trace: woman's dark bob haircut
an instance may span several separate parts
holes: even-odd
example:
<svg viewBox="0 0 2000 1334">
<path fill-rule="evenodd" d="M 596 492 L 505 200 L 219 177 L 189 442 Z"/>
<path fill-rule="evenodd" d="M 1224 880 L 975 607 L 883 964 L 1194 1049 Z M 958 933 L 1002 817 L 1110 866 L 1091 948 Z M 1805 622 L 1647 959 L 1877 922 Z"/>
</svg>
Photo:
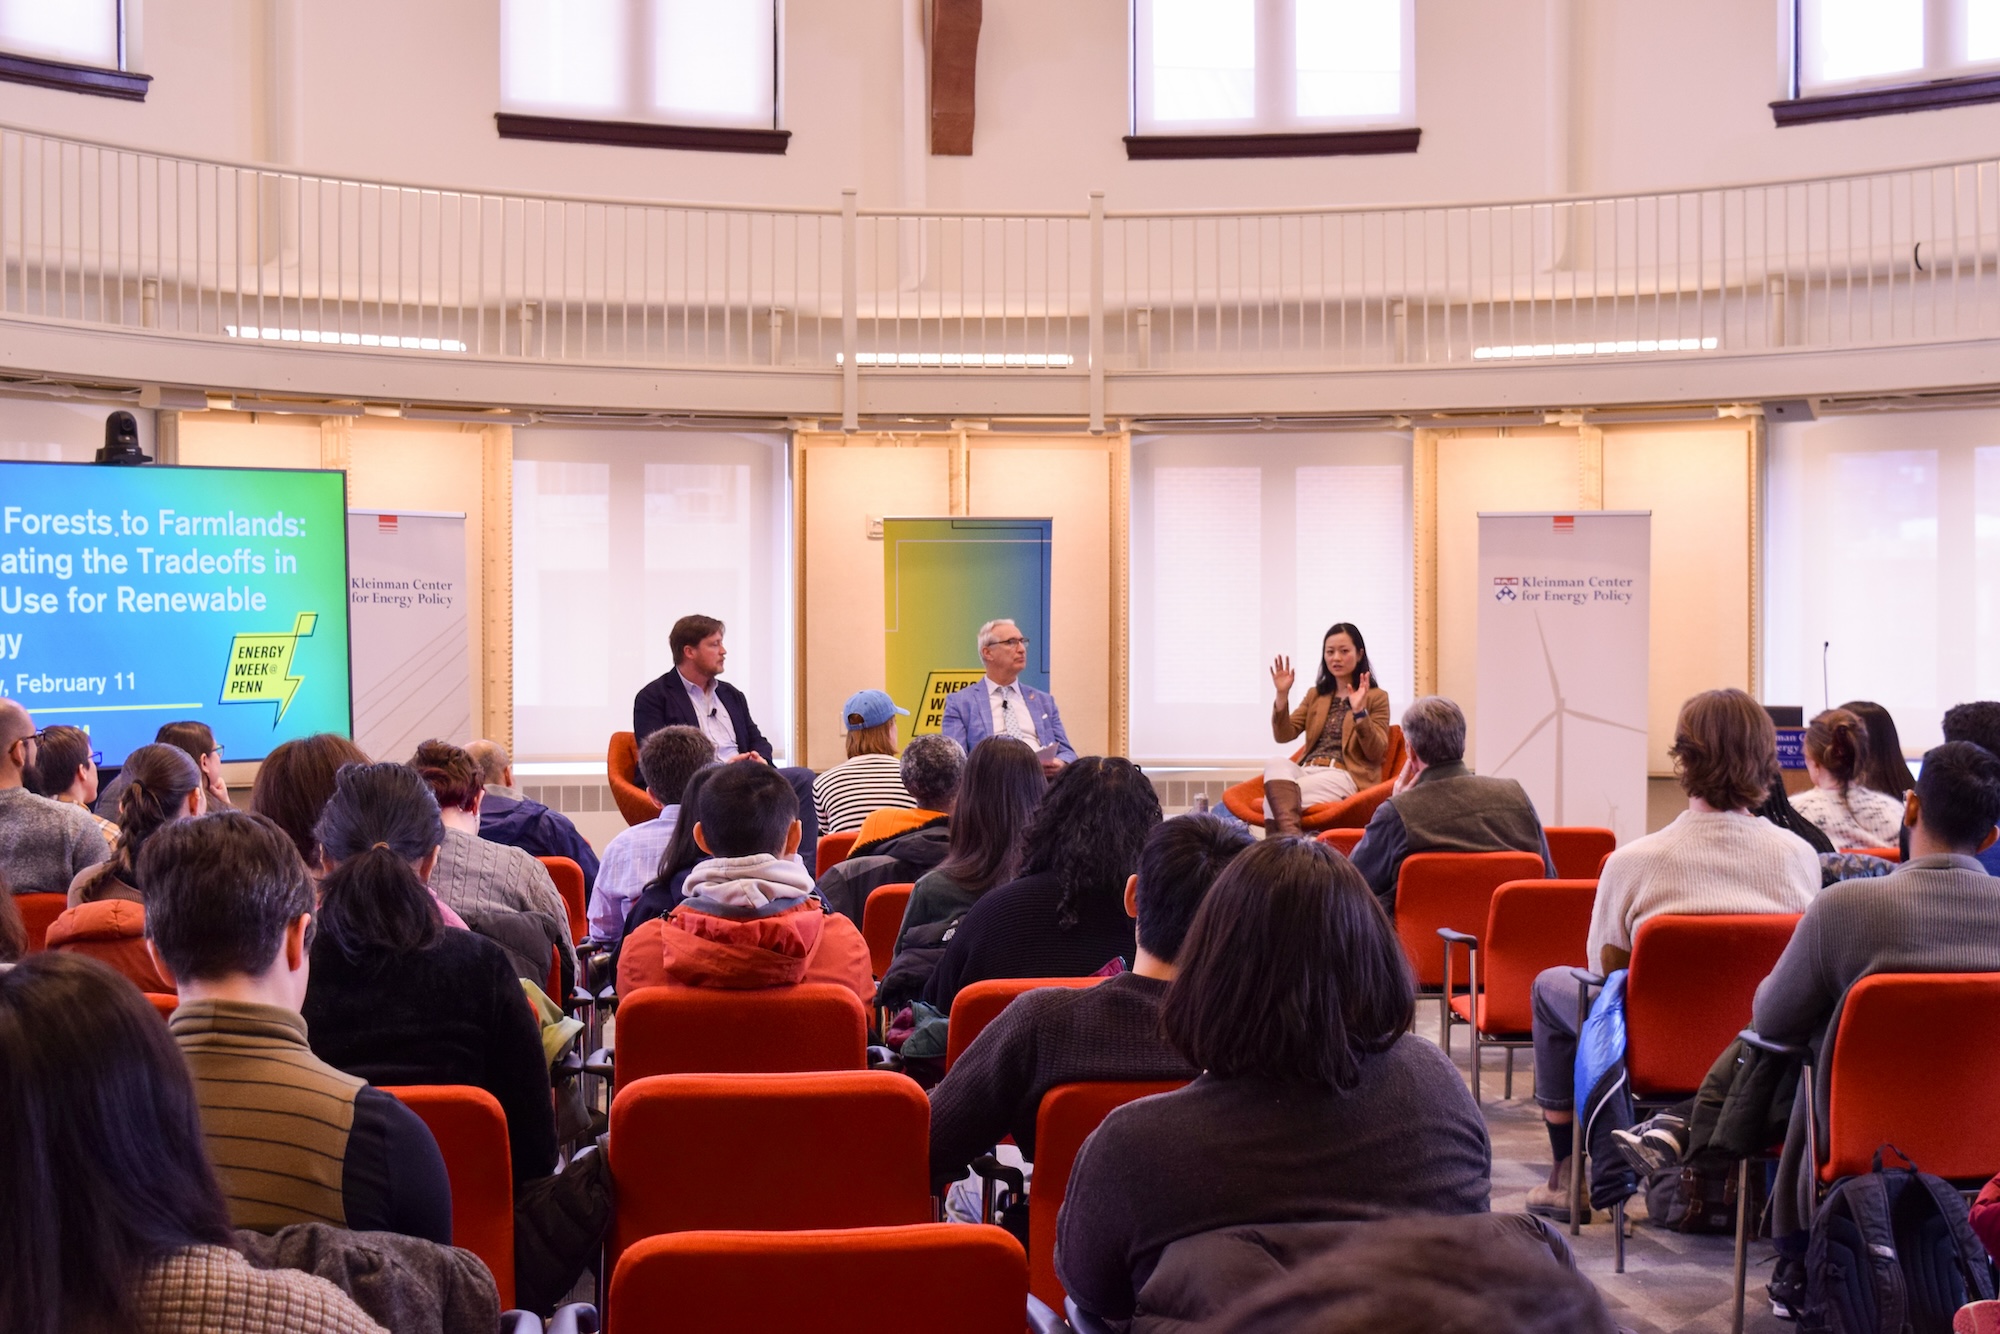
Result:
<svg viewBox="0 0 2000 1334">
<path fill-rule="evenodd" d="M 1363 1057 L 1388 1050 L 1412 1023 L 1414 984 L 1395 932 L 1365 880 L 1347 859 L 1314 839 L 1279 838 L 1261 842 L 1232 860 L 1204 899 L 1180 953 L 1178 976 L 1169 988 L 1162 1014 L 1167 1039 L 1190 1063 L 1220 1078 L 1251 1077 L 1346 1090 L 1356 1085 Z"/>
</svg>

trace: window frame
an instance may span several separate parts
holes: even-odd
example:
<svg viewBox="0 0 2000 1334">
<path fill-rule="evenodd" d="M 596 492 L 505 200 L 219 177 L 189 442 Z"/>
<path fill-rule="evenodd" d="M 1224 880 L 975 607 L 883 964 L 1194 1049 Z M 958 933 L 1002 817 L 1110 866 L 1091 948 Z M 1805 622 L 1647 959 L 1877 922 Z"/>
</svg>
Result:
<svg viewBox="0 0 2000 1334">
<path fill-rule="evenodd" d="M 770 126 L 716 125 L 644 118 L 637 108 L 644 95 L 638 88 L 618 116 L 595 116 L 581 112 L 569 114 L 551 106 L 537 109 L 513 108 L 506 106 L 503 69 L 502 107 L 494 113 L 498 137 L 615 146 L 782 155 L 787 151 L 791 133 L 784 125 L 784 0 L 768 0 L 771 13 L 771 67 L 772 113 Z M 629 42 L 629 60 L 641 90 L 652 72 L 649 34 L 641 33 Z M 625 0 L 628 21 L 647 0 Z M 502 40 L 504 49 L 505 0 L 495 0 L 503 26 Z"/>
<path fill-rule="evenodd" d="M 150 87 L 151 76 L 128 69 L 127 14 L 126 0 L 109 0 L 116 12 L 116 67 L 95 66 L 0 49 L 0 81 L 60 91 L 143 102 Z"/>
<path fill-rule="evenodd" d="M 1153 0 L 1130 0 L 1128 7 L 1128 134 L 1123 138 L 1129 160 L 1245 158 L 1354 155 L 1416 152 L 1422 135 L 1417 123 L 1415 62 L 1416 0 L 1394 0 L 1400 11 L 1403 50 L 1401 111 L 1390 117 L 1300 118 L 1296 112 L 1296 49 L 1289 34 L 1295 29 L 1297 0 L 1251 0 L 1259 23 L 1252 76 L 1258 111 L 1240 126 L 1225 122 L 1190 122 L 1184 131 L 1143 117 L 1152 77 L 1143 59 L 1142 42 L 1149 31 Z"/>
<path fill-rule="evenodd" d="M 1784 0 L 1789 62 L 1786 97 L 1770 102 L 1776 127 L 1939 109 L 2000 101 L 2000 57 L 1974 62 L 1932 56 L 1933 47 L 1950 47 L 1960 40 L 1964 0 L 1923 0 L 1925 62 L 1921 68 L 1905 73 L 1825 83 L 1808 89 L 1805 84 L 1803 0 Z"/>
</svg>

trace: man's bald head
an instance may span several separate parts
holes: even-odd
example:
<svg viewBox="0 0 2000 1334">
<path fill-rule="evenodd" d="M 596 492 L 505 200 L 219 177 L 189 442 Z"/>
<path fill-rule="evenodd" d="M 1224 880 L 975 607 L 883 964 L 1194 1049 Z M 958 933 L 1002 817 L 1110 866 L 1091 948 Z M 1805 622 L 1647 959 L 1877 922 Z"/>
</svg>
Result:
<svg viewBox="0 0 2000 1334">
<path fill-rule="evenodd" d="M 509 785 L 509 772 L 511 768 L 511 758 L 506 748 L 496 741 L 481 738 L 473 741 L 464 748 L 478 767 L 481 785 Z"/>
<path fill-rule="evenodd" d="M 33 760 L 33 745 L 25 740 L 35 734 L 34 721 L 26 709 L 12 699 L 0 698 L 0 789 L 23 786 L 23 772 Z"/>
</svg>

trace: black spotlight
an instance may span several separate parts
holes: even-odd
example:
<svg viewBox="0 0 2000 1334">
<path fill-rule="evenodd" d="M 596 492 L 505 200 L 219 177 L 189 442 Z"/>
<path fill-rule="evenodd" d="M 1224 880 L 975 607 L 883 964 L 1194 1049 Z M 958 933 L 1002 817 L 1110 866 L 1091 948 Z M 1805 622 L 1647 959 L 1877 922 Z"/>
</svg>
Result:
<svg viewBox="0 0 2000 1334">
<path fill-rule="evenodd" d="M 137 466 L 151 463 L 152 459 L 142 451 L 139 440 L 137 421 L 132 413 L 125 411 L 115 411 L 106 419 L 104 444 L 95 457 L 95 463 L 114 466 Z"/>
</svg>

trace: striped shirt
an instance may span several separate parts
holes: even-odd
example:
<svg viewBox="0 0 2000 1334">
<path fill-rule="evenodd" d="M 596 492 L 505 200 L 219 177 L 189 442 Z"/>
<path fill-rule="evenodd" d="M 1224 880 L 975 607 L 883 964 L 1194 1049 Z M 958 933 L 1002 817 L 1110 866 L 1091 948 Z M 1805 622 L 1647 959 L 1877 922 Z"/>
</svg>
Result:
<svg viewBox="0 0 2000 1334">
<path fill-rule="evenodd" d="M 552 940 L 558 941 L 567 965 L 574 970 L 576 962 L 565 903 L 546 869 L 534 856 L 518 848 L 496 843 L 447 827 L 429 885 L 439 900 L 469 919 L 496 912 L 518 912 L 548 918 Z"/>
<path fill-rule="evenodd" d="M 911 809 L 916 804 L 902 783 L 898 756 L 866 754 L 851 758 L 817 776 L 812 788 L 821 834 L 857 831 L 869 813 L 884 808 Z"/>
</svg>

